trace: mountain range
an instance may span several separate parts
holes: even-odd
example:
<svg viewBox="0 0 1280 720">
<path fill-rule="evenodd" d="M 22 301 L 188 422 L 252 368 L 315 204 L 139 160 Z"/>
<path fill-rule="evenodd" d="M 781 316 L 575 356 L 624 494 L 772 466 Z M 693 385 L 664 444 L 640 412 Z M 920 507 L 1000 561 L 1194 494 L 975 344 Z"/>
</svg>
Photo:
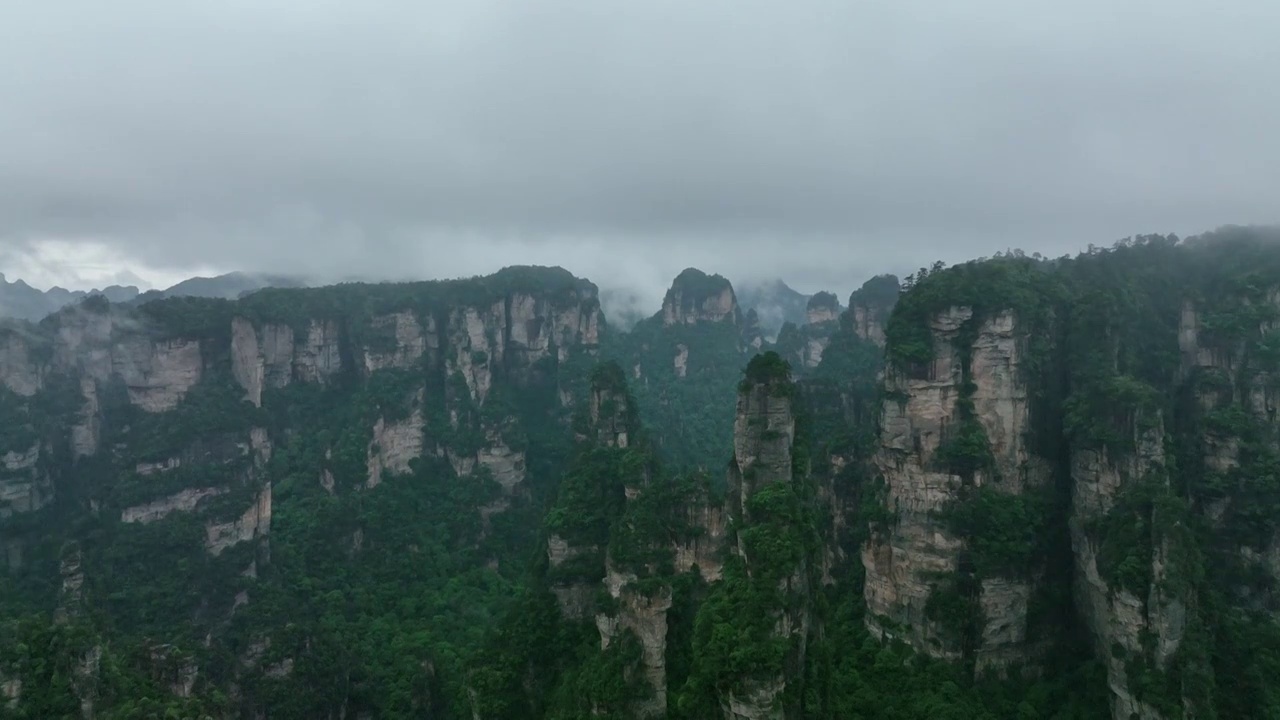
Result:
<svg viewBox="0 0 1280 720">
<path fill-rule="evenodd" d="M 85 291 L 73 291 L 56 286 L 46 291 L 38 290 L 20 279 L 10 281 L 0 272 L 0 317 L 36 321 L 67 306 L 91 296 L 102 296 L 114 303 L 138 303 L 161 298 L 185 296 L 232 299 L 265 287 L 299 287 L 305 284 L 301 280 L 284 276 L 255 273 L 234 272 L 212 277 L 192 277 L 164 290 L 140 291 L 138 287 L 113 285 L 104 288 Z"/>
<path fill-rule="evenodd" d="M 561 268 L 519 266 L 464 280 L 262 289 L 237 298 L 170 297 L 140 304 L 90 296 L 37 322 L 0 322 L 0 718 L 505 718 L 1165 720 L 1280 718 L 1280 290 L 1280 231 L 1231 227 L 1189 239 L 1151 234 L 1055 261 L 1011 253 L 899 277 L 875 276 L 845 300 L 824 292 L 808 297 L 802 323 L 784 322 L 772 343 L 726 277 L 689 267 L 675 278 L 660 304 L 622 333 L 605 318 L 598 286 Z"/>
</svg>

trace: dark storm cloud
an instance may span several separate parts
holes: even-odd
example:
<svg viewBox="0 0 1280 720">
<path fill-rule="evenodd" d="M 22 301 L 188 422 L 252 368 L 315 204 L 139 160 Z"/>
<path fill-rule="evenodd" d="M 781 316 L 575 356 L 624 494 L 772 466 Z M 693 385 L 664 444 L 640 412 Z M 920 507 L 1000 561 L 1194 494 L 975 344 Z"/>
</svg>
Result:
<svg viewBox="0 0 1280 720">
<path fill-rule="evenodd" d="M 483 272 L 511 262 L 559 263 L 604 282 L 660 285 L 686 264 L 735 276 L 784 273 L 803 285 L 844 289 L 880 269 L 903 271 L 939 257 L 952 261 L 1011 247 L 1058 253 L 1140 232 L 1194 232 L 1224 223 L 1274 222 L 1279 197 L 1280 3 L 1264 0 L 1209 3 L 1190 0 L 1107 2 L 733 0 L 376 2 L 176 2 L 36 3 L 0 0 L 0 242 L 12 249 L 48 238 L 91 238 L 148 267 L 206 267 L 416 277 Z"/>
</svg>

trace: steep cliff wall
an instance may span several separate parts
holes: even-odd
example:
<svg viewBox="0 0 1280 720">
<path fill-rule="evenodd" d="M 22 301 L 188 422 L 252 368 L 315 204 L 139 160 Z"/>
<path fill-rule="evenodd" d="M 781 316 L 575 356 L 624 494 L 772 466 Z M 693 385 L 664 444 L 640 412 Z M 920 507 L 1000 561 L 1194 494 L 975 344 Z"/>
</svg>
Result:
<svg viewBox="0 0 1280 720">
<path fill-rule="evenodd" d="M 726 321 L 739 325 L 741 315 L 733 289 L 729 281 L 719 275 L 708 275 L 696 269 L 690 268 L 683 271 L 676 279 L 664 298 L 661 314 L 664 325 L 691 325 L 708 322 L 715 323 Z"/>
<path fill-rule="evenodd" d="M 887 487 L 886 508 L 896 517 L 867 544 L 864 554 L 869 628 L 881 635 L 902 635 L 920 649 L 940 657 L 973 659 L 979 669 L 1030 661 L 1035 654 L 1027 639 L 1028 605 L 1032 595 L 1032 578 L 1002 568 L 984 567 L 982 538 L 967 534 L 954 519 L 957 511 L 976 500 L 995 502 L 1043 488 L 1050 482 L 1048 462 L 1033 455 L 1026 443 L 1029 414 L 1027 379 L 1022 356 L 1023 335 L 1011 310 L 976 317 L 971 307 L 955 307 L 934 316 L 930 323 L 933 360 L 913 373 L 895 368 L 887 373 L 880 448 L 874 462 Z"/>
<path fill-rule="evenodd" d="M 851 294 L 847 312 L 847 325 L 862 339 L 883 347 L 886 342 L 886 329 L 890 315 L 897 301 L 901 288 L 898 278 L 892 275 L 879 275 L 865 282 L 862 287 Z"/>
<path fill-rule="evenodd" d="M 732 556 L 698 617 L 708 625 L 729 620 L 725 614 L 748 608 L 747 617 L 737 616 L 739 642 L 736 651 L 746 660 L 732 661 L 720 654 L 727 650 L 701 635 L 695 637 L 694 648 L 696 663 L 690 684 L 690 702 L 696 702 L 701 688 L 711 689 L 718 713 L 728 720 L 801 717 L 803 702 L 803 682 L 808 640 L 812 628 L 813 518 L 807 516 L 812 490 L 809 486 L 808 469 L 794 451 L 797 436 L 795 400 L 796 392 L 787 364 L 774 352 L 753 358 L 741 383 L 735 423 L 734 456 L 728 471 L 728 503 L 732 524 Z M 732 672 L 730 668 L 742 668 L 744 661 L 750 672 Z"/>
<path fill-rule="evenodd" d="M 884 480 L 885 502 L 870 507 L 872 535 L 863 548 L 868 628 L 938 657 L 971 662 L 976 672 L 1033 664 L 1048 653 L 1089 653 L 1106 669 L 1106 699 L 1115 720 L 1251 716 L 1270 706 L 1264 686 L 1243 678 L 1272 662 L 1267 646 L 1280 636 L 1275 590 L 1278 525 L 1272 513 L 1280 499 L 1272 479 L 1279 446 L 1275 412 L 1279 260 L 1269 242 L 1227 233 L 1186 243 L 1155 236 L 1050 265 L 1015 256 L 916 275 L 885 329 L 888 359 L 876 470 Z M 1047 616 L 1056 616 L 1061 631 L 1048 630 Z"/>
<path fill-rule="evenodd" d="M 328 569 L 313 582 L 342 585 L 360 572 L 371 583 L 399 558 L 430 552 L 437 567 L 451 566 L 419 582 L 438 583 L 469 572 L 472 583 L 490 583 L 512 558 L 522 557 L 537 528 L 523 520 L 560 471 L 571 407 L 587 402 L 587 373 L 603 332 L 594 286 L 558 270 L 511 268 L 491 277 L 451 282 L 266 291 L 240 300 L 165 300 L 135 308 L 115 307 L 99 299 L 63 311 L 41 323 L 0 331 L 0 419 L 20 419 L 0 429 L 0 536 L 5 563 L 31 613 L 55 609 L 38 591 L 54 580 L 41 578 L 61 540 L 84 539 L 74 558 L 74 605 L 94 609 L 70 621 L 81 624 L 108 612 L 114 630 L 168 644 L 193 667 L 164 682 L 180 698 L 203 703 L 214 689 L 250 710 L 278 701 L 279 688 L 324 686 L 311 659 L 330 631 L 309 620 L 291 629 L 272 621 L 272 607 L 309 607 L 312 617 L 326 613 L 313 593 L 280 582 L 280 572 L 298 572 L 301 562 Z M 262 663 L 206 674 L 201 670 L 248 635 L 271 646 Z M 368 700 L 317 693 L 308 699 L 304 716 L 376 712 Z M 613 444 L 627 445 L 628 429 L 609 427 Z M 12 675 L 5 666 L 7 688 L 39 681 Z M 502 523 L 493 516 L 505 512 L 521 516 L 519 523 Z M 138 665 L 144 676 L 169 676 Z M 282 550 L 284 569 L 271 561 Z"/>
</svg>

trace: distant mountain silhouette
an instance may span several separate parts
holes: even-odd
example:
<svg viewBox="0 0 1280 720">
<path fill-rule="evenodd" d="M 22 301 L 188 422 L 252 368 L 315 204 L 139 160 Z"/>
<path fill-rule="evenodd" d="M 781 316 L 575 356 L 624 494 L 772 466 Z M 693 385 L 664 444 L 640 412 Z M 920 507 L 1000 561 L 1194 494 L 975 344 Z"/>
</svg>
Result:
<svg viewBox="0 0 1280 720">
<path fill-rule="evenodd" d="M 37 321 L 51 313 L 90 296 L 100 295 L 115 303 L 140 303 L 159 298 L 182 296 L 210 297 L 233 299 L 266 287 L 300 287 L 306 284 L 302 280 L 285 276 L 256 273 L 233 272 L 212 277 L 195 277 L 184 280 L 167 289 L 142 292 L 135 286 L 113 286 L 85 291 L 73 291 L 58 287 L 43 291 L 33 288 L 21 279 L 7 280 L 4 274 L 0 272 L 0 318 L 12 318 Z"/>
<path fill-rule="evenodd" d="M 811 296 L 795 290 L 779 278 L 771 281 L 734 283 L 738 302 L 744 311 L 754 309 L 759 317 L 760 329 L 769 338 L 775 338 L 783 324 L 789 322 L 799 326 L 806 323 L 807 305 Z"/>
</svg>

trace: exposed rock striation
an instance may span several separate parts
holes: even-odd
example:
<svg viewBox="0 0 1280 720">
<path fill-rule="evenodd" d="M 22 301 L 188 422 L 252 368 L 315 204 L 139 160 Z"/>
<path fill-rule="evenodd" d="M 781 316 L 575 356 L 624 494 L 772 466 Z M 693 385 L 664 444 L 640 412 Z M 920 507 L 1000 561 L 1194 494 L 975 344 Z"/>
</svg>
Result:
<svg viewBox="0 0 1280 720">
<path fill-rule="evenodd" d="M 24 451 L 11 450 L 0 455 L 0 519 L 18 513 L 26 513 L 41 509 L 53 500 L 54 489 L 51 479 L 41 467 L 41 446 L 38 442 Z"/>
<path fill-rule="evenodd" d="M 970 541 L 946 520 L 948 513 L 979 491 L 1017 496 L 1046 486 L 1050 480 L 1049 463 L 1033 454 L 1027 444 L 1030 408 L 1022 355 L 1023 337 L 1014 314 L 1008 310 L 978 317 L 970 307 L 952 307 L 930 319 L 933 360 L 914 373 L 891 367 L 884 380 L 890 398 L 882 409 L 880 447 L 873 464 L 886 483 L 886 507 L 897 519 L 874 534 L 863 550 L 863 560 L 867 573 L 864 596 L 868 609 L 868 627 L 875 635 L 902 637 L 918 649 L 938 657 L 973 660 L 979 670 L 1033 661 L 1037 650 L 1027 642 L 1028 609 L 1034 582 L 1031 577 L 1001 575 L 972 578 L 972 569 L 962 565 Z M 976 582 L 977 637 L 969 640 L 932 610 L 948 594 L 964 593 L 956 583 Z M 955 459 L 961 441 L 985 443 L 987 460 L 975 468 Z"/>
<path fill-rule="evenodd" d="M 734 456 L 728 471 L 728 502 L 736 534 L 732 546 L 745 574 L 724 589 L 730 596 L 760 592 L 766 588 L 777 604 L 764 625 L 761 618 L 753 618 L 751 645 L 757 648 L 783 643 L 787 650 L 780 666 L 771 665 L 733 680 L 718 690 L 720 707 L 726 720 L 773 718 L 780 720 L 801 717 L 805 660 L 812 622 L 811 581 L 812 559 L 803 551 L 805 530 L 780 508 L 799 506 L 797 485 L 808 482 L 808 466 L 796 467 L 796 390 L 785 362 L 773 352 L 752 359 L 740 388 L 734 431 Z M 779 555 L 778 547 L 791 547 L 793 551 Z"/>
<path fill-rule="evenodd" d="M 718 275 L 709 275 L 690 267 L 679 274 L 664 298 L 662 312 L 663 324 L 667 326 L 727 322 L 737 325 L 741 323 L 741 313 L 732 287 L 728 280 Z"/>
<path fill-rule="evenodd" d="M 34 357 L 26 334 L 30 332 L 20 325 L 14 328 L 0 327 L 0 384 L 20 396 L 30 397 L 42 388 L 44 368 Z"/>
<path fill-rule="evenodd" d="M 879 275 L 865 282 L 862 287 L 851 294 L 847 312 L 852 330 L 862 339 L 883 347 L 886 343 L 886 329 L 891 312 L 897 301 L 901 288 L 898 278 L 892 275 Z"/>
</svg>

